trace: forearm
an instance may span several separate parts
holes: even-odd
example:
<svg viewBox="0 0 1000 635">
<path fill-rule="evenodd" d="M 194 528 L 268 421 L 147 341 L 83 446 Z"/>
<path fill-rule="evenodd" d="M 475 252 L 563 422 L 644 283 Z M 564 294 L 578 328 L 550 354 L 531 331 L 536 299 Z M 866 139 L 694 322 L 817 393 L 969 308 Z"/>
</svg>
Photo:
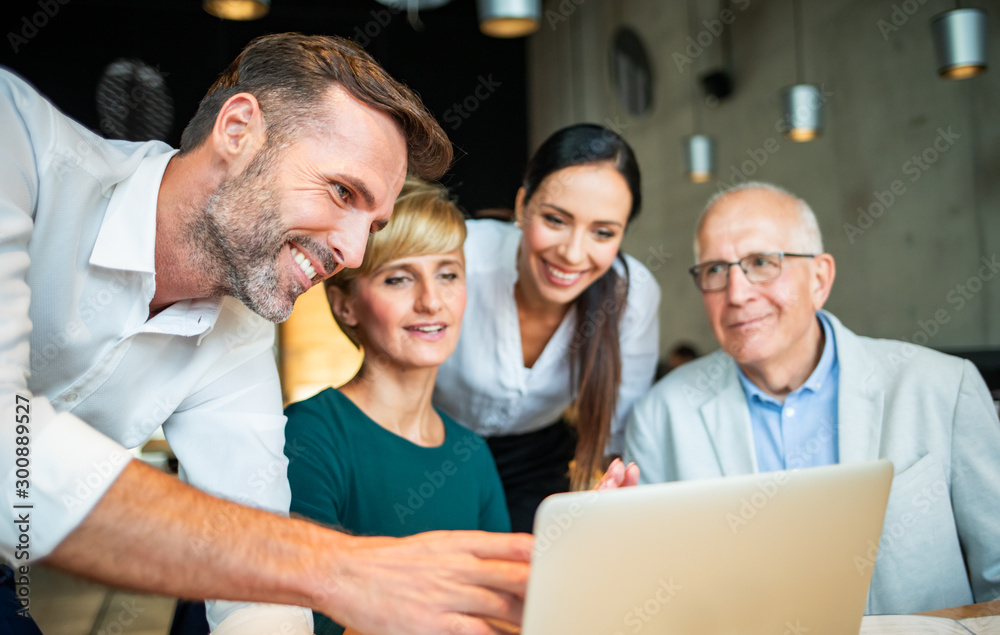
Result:
<svg viewBox="0 0 1000 635">
<path fill-rule="evenodd" d="M 341 535 L 306 522 L 283 517 L 212 497 L 136 461 L 130 463 L 86 518 L 46 559 L 52 566 L 108 585 L 193 599 L 209 598 L 312 606 L 309 589 L 320 583 L 315 573 L 322 568 L 323 554 L 335 548 Z"/>
<path fill-rule="evenodd" d="M 486 617 L 519 624 L 532 545 L 531 536 L 474 532 L 436 532 L 404 538 L 353 537 L 318 526 L 216 499 L 135 461 L 129 464 L 83 522 L 46 559 L 57 568 L 107 584 L 173 596 L 299 605 L 311 608 L 368 635 L 430 635 L 457 629 L 470 635 L 483 635 L 501 632 L 484 621 Z"/>
</svg>

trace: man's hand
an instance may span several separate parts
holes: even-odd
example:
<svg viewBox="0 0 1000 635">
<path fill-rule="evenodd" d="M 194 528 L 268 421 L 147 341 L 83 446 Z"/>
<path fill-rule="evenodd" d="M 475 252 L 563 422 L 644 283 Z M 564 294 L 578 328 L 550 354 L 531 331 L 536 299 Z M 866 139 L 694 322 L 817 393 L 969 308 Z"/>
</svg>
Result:
<svg viewBox="0 0 1000 635">
<path fill-rule="evenodd" d="M 492 635 L 508 632 L 488 623 L 487 619 L 520 624 L 533 540 L 530 535 L 477 532 L 433 532 L 404 538 L 354 537 L 302 520 L 288 518 L 214 498 L 133 459 L 83 521 L 46 559 L 54 567 L 109 585 L 181 597 L 309 606 L 366 635 Z"/>
<path fill-rule="evenodd" d="M 315 607 L 351 629 L 366 635 L 493 635 L 511 632 L 489 623 L 487 618 L 517 624 L 521 623 L 533 538 L 526 534 L 500 534 L 471 532 L 431 532 L 404 538 L 354 537 L 339 541 L 330 577 L 320 582 L 313 595 Z"/>
</svg>

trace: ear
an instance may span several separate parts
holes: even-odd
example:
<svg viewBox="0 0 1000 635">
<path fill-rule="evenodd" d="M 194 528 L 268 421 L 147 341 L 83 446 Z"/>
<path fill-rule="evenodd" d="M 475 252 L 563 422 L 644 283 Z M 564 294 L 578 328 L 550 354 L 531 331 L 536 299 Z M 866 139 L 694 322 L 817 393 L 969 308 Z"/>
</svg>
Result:
<svg viewBox="0 0 1000 635">
<path fill-rule="evenodd" d="M 518 227 L 523 227 L 524 223 L 525 189 L 524 187 L 520 187 L 517 193 L 515 201 L 515 222 Z"/>
<path fill-rule="evenodd" d="M 835 260 L 831 254 L 823 253 L 814 257 L 811 285 L 811 293 L 815 310 L 821 309 L 829 296 L 835 278 L 836 270 Z"/>
<path fill-rule="evenodd" d="M 266 139 L 266 128 L 261 109 L 255 97 L 248 93 L 239 93 L 229 98 L 219 110 L 211 134 L 210 141 L 216 157 L 226 165 L 229 173 L 239 173 L 263 146 Z"/>
<path fill-rule="evenodd" d="M 330 285 L 327 289 L 327 298 L 333 314 L 339 322 L 352 328 L 356 328 L 359 322 L 354 305 L 354 298 L 343 290 L 335 285 Z"/>
</svg>

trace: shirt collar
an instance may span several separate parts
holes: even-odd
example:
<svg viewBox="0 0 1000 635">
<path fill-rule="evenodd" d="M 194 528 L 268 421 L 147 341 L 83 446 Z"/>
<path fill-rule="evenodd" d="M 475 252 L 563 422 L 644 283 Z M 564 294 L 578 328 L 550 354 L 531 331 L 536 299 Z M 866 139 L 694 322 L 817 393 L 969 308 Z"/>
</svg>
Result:
<svg viewBox="0 0 1000 635">
<path fill-rule="evenodd" d="M 818 392 L 829 378 L 836 360 L 836 351 L 833 328 L 828 319 L 821 311 L 816 313 L 824 334 L 824 348 L 819 362 L 804 384 L 790 394 L 795 395 L 805 390 L 813 392 Z M 781 401 L 763 391 L 745 376 L 742 370 L 736 365 L 737 373 L 748 399 L 781 406 Z"/>
<path fill-rule="evenodd" d="M 814 392 L 818 392 L 829 378 L 836 359 L 835 334 L 828 318 L 821 312 L 817 312 L 817 316 L 823 329 L 825 337 L 825 342 L 823 352 L 820 360 L 817 366 L 800 389 L 808 389 Z"/>
<path fill-rule="evenodd" d="M 144 157 L 131 175 L 116 185 L 105 213 L 90 259 L 92 265 L 114 269 L 139 272 L 150 275 L 150 285 L 145 290 L 148 296 L 144 301 L 148 302 L 153 293 L 155 269 L 156 214 L 160 185 L 169 160 L 179 151 L 169 151 Z M 212 331 L 221 310 L 223 300 L 220 296 L 176 302 L 150 320 L 145 321 L 138 331 L 198 337 L 198 345 Z"/>
<path fill-rule="evenodd" d="M 156 213 L 159 190 L 166 166 L 177 150 L 144 157 L 135 172 L 116 185 L 105 213 L 90 259 L 90 264 L 107 268 L 155 274 Z"/>
<path fill-rule="evenodd" d="M 222 308 L 223 298 L 219 297 L 196 299 L 179 301 L 167 307 L 160 313 L 143 324 L 141 332 L 170 334 L 184 336 L 197 336 L 197 345 L 201 344 L 203 339 L 213 330 Z"/>
<path fill-rule="evenodd" d="M 518 267 L 519 253 L 522 245 L 523 237 L 523 231 L 518 227 L 513 225 L 513 230 L 506 234 L 503 239 L 503 245 L 501 249 L 504 258 L 509 266 L 502 269 L 512 286 L 517 282 L 519 274 Z"/>
</svg>

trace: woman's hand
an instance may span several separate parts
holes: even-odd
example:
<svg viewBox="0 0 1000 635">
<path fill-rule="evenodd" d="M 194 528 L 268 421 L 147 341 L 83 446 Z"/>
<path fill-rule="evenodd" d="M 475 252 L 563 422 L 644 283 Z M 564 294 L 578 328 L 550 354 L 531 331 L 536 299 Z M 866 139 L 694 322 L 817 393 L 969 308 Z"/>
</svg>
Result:
<svg viewBox="0 0 1000 635">
<path fill-rule="evenodd" d="M 639 470 L 638 466 L 631 462 L 626 466 L 620 458 L 615 458 L 609 466 L 606 472 L 594 488 L 594 490 L 604 490 L 621 488 L 634 486 L 638 484 L 639 474 Z"/>
</svg>

